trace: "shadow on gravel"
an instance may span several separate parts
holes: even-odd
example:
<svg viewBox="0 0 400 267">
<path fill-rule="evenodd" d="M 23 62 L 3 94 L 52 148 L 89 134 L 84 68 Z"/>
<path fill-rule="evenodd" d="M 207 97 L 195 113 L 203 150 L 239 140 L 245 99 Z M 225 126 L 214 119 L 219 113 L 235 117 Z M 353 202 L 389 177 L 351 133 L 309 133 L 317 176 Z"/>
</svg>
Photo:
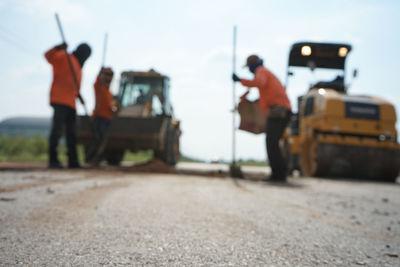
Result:
<svg viewBox="0 0 400 267">
<path fill-rule="evenodd" d="M 400 176 L 399 178 L 398 176 L 396 181 L 389 181 L 373 179 L 356 178 L 342 177 L 314 177 L 312 178 L 330 181 L 347 182 L 358 184 L 363 183 L 369 183 L 380 184 L 389 185 L 400 186 Z"/>
<path fill-rule="evenodd" d="M 290 182 L 260 182 L 264 185 L 263 186 L 267 187 L 274 186 L 274 187 L 289 188 L 298 189 L 306 187 L 305 185 L 301 184 L 294 183 Z"/>
<path fill-rule="evenodd" d="M 60 169 L 48 169 L 46 163 L 40 162 L 0 162 L 0 172 L 35 172 L 39 171 L 72 172 L 88 172 L 99 171 L 108 173 L 112 172 L 133 173 L 153 173 L 200 176 L 210 178 L 231 178 L 229 172 L 220 170 L 206 171 L 208 170 L 183 170 L 170 166 L 159 160 L 154 159 L 147 162 L 134 164 L 127 166 L 115 166 L 101 165 L 97 167 L 86 167 L 79 169 L 70 169 L 66 168 Z M 270 186 L 286 188 L 301 188 L 307 186 L 296 182 L 297 179 L 302 179 L 299 175 L 295 176 L 286 183 L 267 182 L 261 181 L 265 177 L 265 173 L 247 172 L 243 172 L 244 179 L 234 179 L 236 183 L 243 181 L 258 183 L 262 186 Z M 388 185 L 400 186 L 400 177 L 398 177 L 396 182 L 357 178 L 329 177 L 312 177 L 316 179 L 331 181 L 345 182 L 358 184 L 369 183 Z"/>
<path fill-rule="evenodd" d="M 298 183 L 298 182 L 292 180 L 292 179 L 288 179 L 290 180 L 286 182 L 270 182 L 259 180 L 250 180 L 251 183 L 259 185 L 263 187 L 273 187 L 288 188 L 299 189 L 303 188 L 308 187 L 307 185 Z"/>
</svg>

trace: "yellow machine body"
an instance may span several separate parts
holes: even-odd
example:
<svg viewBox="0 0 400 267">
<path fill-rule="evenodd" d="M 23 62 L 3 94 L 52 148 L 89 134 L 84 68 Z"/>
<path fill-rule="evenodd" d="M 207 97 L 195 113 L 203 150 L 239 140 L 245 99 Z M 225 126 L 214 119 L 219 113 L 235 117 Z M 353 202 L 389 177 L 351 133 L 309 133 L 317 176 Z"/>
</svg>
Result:
<svg viewBox="0 0 400 267">
<path fill-rule="evenodd" d="M 395 126 L 397 118 L 394 106 L 389 102 L 380 98 L 361 95 L 348 95 L 342 78 L 339 84 L 335 81 L 329 82 L 320 82 L 313 85 L 304 96 L 300 97 L 298 103 L 298 113 L 293 115 L 292 119 L 281 141 L 281 147 L 287 160 L 289 171 L 296 169 L 300 170 L 304 176 L 320 176 L 369 178 L 395 182 L 400 170 L 400 146 L 397 140 L 398 136 Z M 350 52 L 351 46 L 340 44 L 310 43 L 296 43 L 292 48 L 289 60 L 289 66 L 303 67 L 308 66 L 325 68 L 344 69 L 344 57 L 334 51 L 345 48 Z M 301 54 L 305 45 L 315 54 L 313 59 Z"/>
</svg>

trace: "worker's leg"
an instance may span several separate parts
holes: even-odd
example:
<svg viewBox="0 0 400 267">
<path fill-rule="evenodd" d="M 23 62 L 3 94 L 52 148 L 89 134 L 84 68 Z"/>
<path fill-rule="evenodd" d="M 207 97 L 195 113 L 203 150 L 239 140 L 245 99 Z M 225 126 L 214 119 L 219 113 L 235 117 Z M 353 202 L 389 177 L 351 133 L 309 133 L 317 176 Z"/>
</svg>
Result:
<svg viewBox="0 0 400 267">
<path fill-rule="evenodd" d="M 95 131 L 94 132 L 94 137 L 91 144 L 88 149 L 86 153 L 86 162 L 90 162 L 94 159 L 98 162 L 100 162 L 102 158 L 103 151 L 98 151 L 102 145 L 103 142 L 105 142 L 106 134 L 107 130 L 110 125 L 111 120 L 100 117 L 95 117 L 93 122 L 94 122 Z"/>
<path fill-rule="evenodd" d="M 96 117 L 95 121 L 97 132 L 96 132 L 98 143 L 99 146 L 100 144 L 104 139 L 105 132 L 106 128 L 106 122 L 107 120 L 101 117 Z"/>
<path fill-rule="evenodd" d="M 97 152 L 99 156 L 98 158 L 98 162 L 100 162 L 104 157 L 104 146 L 106 141 L 108 128 L 110 127 L 111 120 L 104 118 L 99 118 L 98 126 L 99 132 L 99 136 L 100 142 L 98 143 Z"/>
<path fill-rule="evenodd" d="M 85 162 L 88 163 L 92 160 L 96 153 L 98 147 L 100 143 L 101 137 L 99 133 L 99 124 L 98 117 L 95 117 L 93 121 L 93 137 L 89 146 L 85 152 Z"/>
<path fill-rule="evenodd" d="M 282 136 L 287 124 L 289 120 L 289 116 L 286 118 L 272 118 L 268 117 L 267 119 L 266 140 L 267 152 L 270 165 L 272 172 L 271 178 L 279 180 L 285 180 L 287 175 L 287 168 L 285 160 L 282 155 L 279 145 L 279 141 Z"/>
<path fill-rule="evenodd" d="M 76 145 L 76 115 L 76 111 L 72 108 L 68 107 L 64 107 L 67 109 L 66 130 L 66 136 L 68 155 L 68 167 L 71 168 L 79 168 L 80 166 L 78 161 Z"/>
<path fill-rule="evenodd" d="M 66 118 L 66 114 L 64 108 L 63 110 L 63 106 L 55 104 L 54 106 L 53 104 L 53 114 L 51 131 L 49 137 L 49 167 L 52 168 L 58 168 L 62 167 L 58 157 L 57 149 L 59 140 L 62 135 L 63 128 L 65 124 Z"/>
</svg>

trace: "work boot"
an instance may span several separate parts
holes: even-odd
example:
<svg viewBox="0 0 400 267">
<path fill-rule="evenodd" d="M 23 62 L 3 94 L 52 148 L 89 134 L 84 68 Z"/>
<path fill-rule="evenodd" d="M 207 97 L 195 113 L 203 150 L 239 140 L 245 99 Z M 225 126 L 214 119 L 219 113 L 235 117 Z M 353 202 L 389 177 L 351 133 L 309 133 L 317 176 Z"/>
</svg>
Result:
<svg viewBox="0 0 400 267">
<path fill-rule="evenodd" d="M 78 169 L 82 168 L 80 164 L 77 162 L 75 163 L 69 163 L 68 166 L 69 169 Z"/>
<path fill-rule="evenodd" d="M 83 168 L 79 165 L 75 165 L 71 166 L 68 166 L 68 169 L 79 169 Z"/>
<path fill-rule="evenodd" d="M 286 176 L 281 176 L 271 175 L 267 177 L 262 179 L 261 181 L 265 182 L 282 183 L 286 183 Z"/>
<path fill-rule="evenodd" d="M 61 163 L 59 162 L 52 162 L 48 164 L 48 168 L 51 169 L 63 169 L 63 167 Z"/>
</svg>

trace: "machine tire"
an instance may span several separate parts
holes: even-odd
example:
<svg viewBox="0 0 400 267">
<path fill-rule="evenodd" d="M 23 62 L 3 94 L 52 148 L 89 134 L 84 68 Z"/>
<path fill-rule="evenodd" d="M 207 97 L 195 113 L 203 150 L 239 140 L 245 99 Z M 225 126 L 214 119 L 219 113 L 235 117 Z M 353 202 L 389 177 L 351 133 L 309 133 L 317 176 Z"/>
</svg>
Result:
<svg viewBox="0 0 400 267">
<path fill-rule="evenodd" d="M 155 150 L 154 153 L 154 157 L 159 159 L 163 161 L 169 165 L 174 166 L 178 162 L 180 154 L 179 145 L 179 129 L 177 128 L 172 128 L 167 131 L 165 143 L 164 150 Z"/>
<path fill-rule="evenodd" d="M 300 161 L 301 173 L 305 176 L 311 176 L 309 177 L 318 176 L 325 176 L 326 174 L 326 169 L 325 169 L 320 165 L 322 165 L 319 161 L 318 154 L 318 150 L 319 146 L 318 142 L 312 139 L 307 139 L 302 145 L 301 143 Z"/>
<path fill-rule="evenodd" d="M 396 183 L 397 179 L 397 177 L 400 175 L 397 173 L 392 171 L 392 173 L 389 173 L 385 174 L 385 175 L 382 179 L 382 181 L 386 182 L 395 183 Z"/>
<path fill-rule="evenodd" d="M 108 165 L 119 166 L 123 158 L 125 150 L 106 150 L 105 153 L 105 158 L 108 164 Z"/>
<path fill-rule="evenodd" d="M 396 183 L 397 179 L 400 175 L 399 170 L 400 168 L 394 165 L 390 167 L 389 167 L 379 179 L 385 182 Z"/>
<path fill-rule="evenodd" d="M 294 169 L 292 156 L 290 153 L 290 145 L 288 141 L 288 139 L 283 139 L 281 145 L 281 152 L 284 159 L 286 163 L 287 168 L 287 172 L 289 176 L 293 173 Z"/>
<path fill-rule="evenodd" d="M 320 143 L 314 140 L 308 140 L 301 145 L 301 168 L 305 176 L 328 177 L 334 178 L 337 177 L 344 177 L 369 180 L 373 180 L 389 182 L 396 182 L 399 172 L 400 166 L 397 162 L 396 156 L 394 152 L 382 149 L 376 149 L 368 147 L 361 147 Z"/>
<path fill-rule="evenodd" d="M 386 182 L 396 183 L 397 182 L 397 178 L 400 177 L 400 151 L 396 151 L 398 152 L 392 152 L 394 153 L 390 156 L 391 160 L 385 168 L 385 170 L 382 176 L 382 180 Z"/>
<path fill-rule="evenodd" d="M 174 166 L 178 162 L 180 154 L 179 151 L 179 134 L 178 129 L 175 128 L 170 131 L 169 132 L 167 140 L 167 148 L 166 146 L 167 152 L 167 156 L 166 160 L 167 164 Z"/>
<path fill-rule="evenodd" d="M 300 158 L 301 170 L 304 176 L 313 176 L 314 172 L 313 173 L 312 160 L 311 142 L 310 140 L 306 140 L 305 142 L 301 144 L 301 150 L 300 154 L 301 154 Z"/>
</svg>

